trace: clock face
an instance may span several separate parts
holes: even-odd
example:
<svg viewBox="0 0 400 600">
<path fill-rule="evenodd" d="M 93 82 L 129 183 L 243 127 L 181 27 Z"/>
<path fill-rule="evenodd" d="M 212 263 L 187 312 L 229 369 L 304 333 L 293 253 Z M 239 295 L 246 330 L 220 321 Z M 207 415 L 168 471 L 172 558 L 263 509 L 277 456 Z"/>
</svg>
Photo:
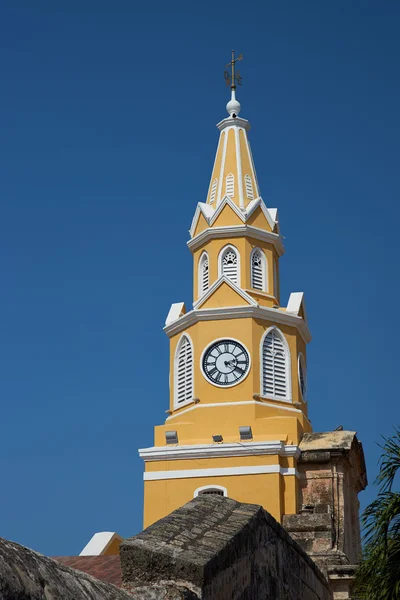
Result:
<svg viewBox="0 0 400 600">
<path fill-rule="evenodd" d="M 222 339 L 214 342 L 204 352 L 202 358 L 202 369 L 205 376 L 212 384 L 222 387 L 230 387 L 240 382 L 248 374 L 250 366 L 250 358 L 248 352 L 242 344 L 232 339 Z"/>
</svg>

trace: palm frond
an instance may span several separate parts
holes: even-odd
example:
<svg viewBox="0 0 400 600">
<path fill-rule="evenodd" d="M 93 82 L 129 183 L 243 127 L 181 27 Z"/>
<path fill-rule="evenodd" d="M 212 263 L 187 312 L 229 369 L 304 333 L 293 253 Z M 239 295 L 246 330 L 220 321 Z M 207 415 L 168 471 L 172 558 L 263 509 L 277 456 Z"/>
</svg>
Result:
<svg viewBox="0 0 400 600">
<path fill-rule="evenodd" d="M 383 452 L 380 461 L 380 472 L 376 479 L 376 483 L 382 486 L 382 491 L 391 490 L 396 475 L 400 470 L 400 428 L 395 428 L 395 434 L 388 438 L 383 438 L 386 443 L 382 446 Z"/>
</svg>

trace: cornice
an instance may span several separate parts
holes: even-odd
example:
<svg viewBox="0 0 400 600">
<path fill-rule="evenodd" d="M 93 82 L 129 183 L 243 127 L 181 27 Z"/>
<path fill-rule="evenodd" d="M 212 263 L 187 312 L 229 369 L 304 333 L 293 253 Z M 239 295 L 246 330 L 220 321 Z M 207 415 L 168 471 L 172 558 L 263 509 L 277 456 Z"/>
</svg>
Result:
<svg viewBox="0 0 400 600">
<path fill-rule="evenodd" d="M 251 127 L 249 121 L 240 117 L 227 117 L 219 122 L 216 126 L 221 131 L 229 127 L 233 127 L 245 129 L 247 131 L 249 131 Z"/>
<path fill-rule="evenodd" d="M 286 445 L 279 441 L 265 441 L 261 442 L 232 443 L 212 444 L 187 445 L 177 446 L 163 446 L 146 448 L 138 450 L 140 457 L 146 462 L 150 461 L 169 460 L 194 459 L 249 456 L 250 455 L 278 455 L 284 457 L 293 457 L 298 459 L 301 453 L 299 447 L 295 445 Z"/>
<path fill-rule="evenodd" d="M 143 474 L 144 481 L 150 481 L 176 479 L 210 477 L 220 477 L 248 475 L 269 474 L 279 474 L 283 476 L 294 476 L 301 480 L 303 476 L 293 467 L 282 467 L 279 465 L 249 465 L 247 466 L 210 468 L 182 470 L 154 471 L 148 471 Z"/>
<path fill-rule="evenodd" d="M 280 403 L 278 404 L 269 402 L 263 398 L 262 401 L 252 400 L 238 401 L 218 403 L 205 403 L 198 402 L 187 408 L 183 408 L 183 410 L 179 410 L 167 417 L 166 422 L 177 418 L 181 418 L 183 414 L 199 409 L 207 409 L 233 407 L 255 405 L 265 408 L 271 408 L 302 414 L 309 424 L 310 424 L 306 415 L 300 410 L 288 405 L 285 406 L 286 402 Z"/>
<path fill-rule="evenodd" d="M 290 325 L 296 327 L 306 344 L 311 341 L 311 335 L 307 325 L 301 317 L 273 308 L 257 306 L 238 306 L 236 307 L 221 307 L 205 309 L 195 309 L 187 313 L 177 320 L 164 328 L 165 333 L 170 337 L 184 330 L 188 327 L 200 321 L 221 320 L 228 319 L 245 318 L 250 317 L 277 323 Z"/>
<path fill-rule="evenodd" d="M 209 227 L 188 241 L 187 245 L 191 251 L 193 251 L 200 247 L 206 242 L 213 239 L 222 239 L 234 237 L 241 237 L 246 236 L 273 244 L 279 256 L 283 255 L 285 250 L 280 236 L 276 233 L 268 232 L 260 228 L 244 224 L 244 225 L 213 227 Z"/>
</svg>

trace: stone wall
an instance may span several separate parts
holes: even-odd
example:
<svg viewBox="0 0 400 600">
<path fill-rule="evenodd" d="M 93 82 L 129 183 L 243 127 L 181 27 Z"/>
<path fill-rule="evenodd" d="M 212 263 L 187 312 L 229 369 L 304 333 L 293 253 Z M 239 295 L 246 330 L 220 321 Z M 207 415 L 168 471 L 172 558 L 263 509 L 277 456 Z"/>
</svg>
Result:
<svg viewBox="0 0 400 600">
<path fill-rule="evenodd" d="M 154 524 L 135 537 L 125 540 L 121 545 L 121 563 L 124 588 L 134 594 L 146 589 L 148 593 L 159 586 L 176 594 L 180 588 L 182 595 L 173 597 L 209 600 L 329 600 L 331 596 L 327 580 L 308 556 L 275 520 L 260 506 L 240 503 L 234 500 L 214 495 L 198 496 L 187 504 Z"/>
<path fill-rule="evenodd" d="M 361 546 L 358 493 L 366 487 L 367 483 L 364 459 L 362 447 L 353 431 L 334 431 L 330 432 L 305 434 L 300 445 L 301 456 L 298 462 L 298 469 L 301 475 L 301 499 L 302 509 L 298 515 L 286 515 L 283 520 L 283 525 L 292 536 L 321 567 L 330 564 L 356 564 L 360 558 Z"/>
<path fill-rule="evenodd" d="M 18 544 L 0 538 L 0 600 L 132 600 L 132 596 L 117 587 L 98 580 L 82 572 L 66 567 L 51 559 Z"/>
<path fill-rule="evenodd" d="M 301 456 L 298 462 L 298 469 L 301 475 L 301 514 L 283 516 L 283 526 L 319 566 L 328 577 L 335 600 L 350 598 L 356 565 L 360 557 L 361 547 L 358 493 L 366 487 L 367 479 L 362 445 L 357 439 L 355 432 L 342 430 L 322 433 L 305 433 L 300 445 Z"/>
</svg>

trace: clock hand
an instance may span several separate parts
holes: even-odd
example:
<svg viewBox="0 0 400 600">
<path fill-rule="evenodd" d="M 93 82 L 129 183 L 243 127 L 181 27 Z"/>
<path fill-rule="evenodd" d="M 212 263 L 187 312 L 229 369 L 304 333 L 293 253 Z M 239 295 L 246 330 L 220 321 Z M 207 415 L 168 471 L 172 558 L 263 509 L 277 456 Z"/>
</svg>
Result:
<svg viewBox="0 0 400 600">
<path fill-rule="evenodd" d="M 228 361 L 224 361 L 225 366 L 227 366 L 234 367 L 236 363 L 236 361 L 232 360 Z"/>
</svg>

